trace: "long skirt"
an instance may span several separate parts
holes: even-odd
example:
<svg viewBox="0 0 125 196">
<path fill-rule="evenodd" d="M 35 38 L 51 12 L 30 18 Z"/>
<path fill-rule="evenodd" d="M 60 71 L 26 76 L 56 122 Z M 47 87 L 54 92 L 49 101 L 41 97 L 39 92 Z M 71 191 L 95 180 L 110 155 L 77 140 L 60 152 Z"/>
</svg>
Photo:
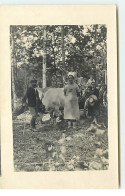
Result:
<svg viewBox="0 0 125 196">
<path fill-rule="evenodd" d="M 80 113 L 79 109 L 78 98 L 77 97 L 74 99 L 69 99 L 69 98 L 67 95 L 65 98 L 64 113 L 64 119 L 73 120 L 78 120 L 80 117 Z"/>
</svg>

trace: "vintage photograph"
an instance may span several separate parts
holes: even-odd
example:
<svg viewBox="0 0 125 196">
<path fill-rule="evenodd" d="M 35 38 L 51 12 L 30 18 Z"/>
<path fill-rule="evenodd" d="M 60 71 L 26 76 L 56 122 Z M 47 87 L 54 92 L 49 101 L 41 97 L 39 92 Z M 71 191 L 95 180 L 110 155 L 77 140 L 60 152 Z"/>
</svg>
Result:
<svg viewBox="0 0 125 196">
<path fill-rule="evenodd" d="M 108 170 L 109 165 L 108 140 L 108 117 L 107 70 L 107 26 L 104 24 L 91 24 L 87 25 L 10 25 L 10 43 L 11 65 L 11 96 L 12 110 L 13 132 L 13 150 L 14 168 L 15 172 L 59 171 L 77 171 L 100 170 Z"/>
</svg>

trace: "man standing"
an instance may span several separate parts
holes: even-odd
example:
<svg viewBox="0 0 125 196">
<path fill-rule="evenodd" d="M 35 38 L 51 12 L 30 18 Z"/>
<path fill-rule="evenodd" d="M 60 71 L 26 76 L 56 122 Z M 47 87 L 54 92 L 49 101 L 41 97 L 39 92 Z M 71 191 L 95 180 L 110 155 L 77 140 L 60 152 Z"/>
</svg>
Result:
<svg viewBox="0 0 125 196">
<path fill-rule="evenodd" d="M 88 81 L 86 85 L 88 86 L 92 84 L 93 81 L 95 84 L 95 80 L 93 75 L 91 75 L 89 80 Z"/>
<path fill-rule="evenodd" d="M 37 116 L 37 103 L 39 99 L 39 97 L 37 89 L 36 90 L 37 84 L 37 80 L 31 80 L 30 82 L 31 86 L 27 89 L 25 96 L 24 96 L 22 101 L 24 106 L 26 102 L 27 99 L 28 101 L 28 107 L 32 116 L 31 121 L 31 130 L 36 131 L 37 131 L 35 128 L 35 123 Z"/>
</svg>

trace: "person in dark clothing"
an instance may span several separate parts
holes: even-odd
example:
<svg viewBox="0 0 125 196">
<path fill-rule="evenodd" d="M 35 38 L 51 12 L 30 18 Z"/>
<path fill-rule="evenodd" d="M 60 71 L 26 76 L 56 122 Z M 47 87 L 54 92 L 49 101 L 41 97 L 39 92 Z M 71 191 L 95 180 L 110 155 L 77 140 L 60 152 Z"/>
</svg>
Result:
<svg viewBox="0 0 125 196">
<path fill-rule="evenodd" d="M 84 110 L 87 115 L 85 116 L 91 117 L 92 121 L 92 123 L 96 124 L 99 128 L 100 126 L 97 121 L 97 117 L 99 116 L 100 112 L 100 106 L 99 95 L 99 91 L 96 87 L 96 86 L 95 82 L 92 82 L 91 85 L 90 96 L 86 99 L 84 107 Z"/>
<path fill-rule="evenodd" d="M 100 126 L 97 121 L 97 116 L 99 115 L 98 104 L 98 99 L 96 95 L 91 95 L 86 101 L 84 107 L 84 111 L 87 118 L 91 118 L 92 122 L 92 124 L 94 124 L 98 126 L 99 128 Z"/>
<path fill-rule="evenodd" d="M 92 82 L 91 85 L 91 95 L 95 95 L 97 97 L 97 101 L 95 105 L 95 109 L 98 111 L 96 112 L 99 116 L 100 112 L 100 104 L 99 91 L 96 87 L 96 86 L 95 82 Z"/>
<path fill-rule="evenodd" d="M 31 87 L 28 88 L 24 97 L 23 98 L 22 103 L 23 101 L 23 105 L 25 105 L 27 99 L 28 101 L 28 107 L 32 116 L 31 121 L 31 129 L 34 131 L 36 131 L 35 126 L 35 122 L 37 117 L 38 107 L 37 109 L 37 104 L 39 100 L 39 95 L 37 89 L 36 90 L 37 84 L 37 80 L 32 80 L 30 81 Z"/>
<path fill-rule="evenodd" d="M 91 95 L 95 95 L 98 99 L 99 97 L 99 91 L 96 87 L 96 86 L 95 82 L 92 82 L 91 85 Z"/>
<path fill-rule="evenodd" d="M 88 99 L 91 94 L 91 86 L 87 86 L 85 90 L 85 92 L 83 96 L 84 96 L 84 97 L 86 101 L 87 97 Z"/>
</svg>

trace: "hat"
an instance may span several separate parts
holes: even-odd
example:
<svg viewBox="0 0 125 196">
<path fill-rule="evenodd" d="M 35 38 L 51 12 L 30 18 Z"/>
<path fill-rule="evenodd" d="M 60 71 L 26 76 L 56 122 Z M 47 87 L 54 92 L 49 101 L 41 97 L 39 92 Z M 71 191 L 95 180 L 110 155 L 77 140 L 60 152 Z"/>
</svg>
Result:
<svg viewBox="0 0 125 196">
<path fill-rule="evenodd" d="M 94 105 L 97 100 L 97 96 L 93 95 L 92 94 L 89 98 L 89 103 L 92 107 Z"/>
<path fill-rule="evenodd" d="M 72 76 L 75 77 L 76 76 L 76 72 L 70 72 L 69 71 L 68 76 Z"/>
<path fill-rule="evenodd" d="M 68 74 L 68 79 L 70 75 L 71 76 L 72 76 L 74 80 L 74 75 L 72 74 Z"/>
</svg>

